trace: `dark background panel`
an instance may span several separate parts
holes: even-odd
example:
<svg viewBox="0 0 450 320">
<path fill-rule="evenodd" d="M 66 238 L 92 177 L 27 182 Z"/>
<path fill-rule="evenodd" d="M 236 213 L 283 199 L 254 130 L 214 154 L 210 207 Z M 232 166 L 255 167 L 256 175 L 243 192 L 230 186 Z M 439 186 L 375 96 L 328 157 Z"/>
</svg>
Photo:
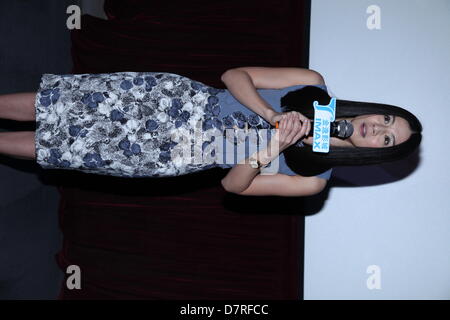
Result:
<svg viewBox="0 0 450 320">
<path fill-rule="evenodd" d="M 58 256 L 62 268 L 77 263 L 84 271 L 82 281 L 83 290 L 62 290 L 60 299 L 109 298 L 182 299 L 302 299 L 303 255 L 303 215 L 315 208 L 303 197 L 292 198 L 274 197 L 249 197 L 226 194 L 219 183 L 226 170 L 213 169 L 198 174 L 166 179 L 128 180 L 74 173 L 62 187 L 64 205 L 61 211 L 62 227 L 65 238 L 64 249 Z M 159 71 L 176 73 L 218 88 L 224 88 L 219 76 L 227 69 L 239 66 L 287 66 L 306 67 L 308 44 L 305 23 L 309 10 L 304 1 L 291 0 L 275 1 L 262 0 L 254 1 L 146 1 L 140 0 L 126 1 L 106 0 L 105 7 L 109 21 L 83 15 L 82 29 L 72 32 L 73 73 L 99 73 L 119 71 Z"/>
<path fill-rule="evenodd" d="M 62 235 L 58 223 L 58 206 L 60 197 L 56 185 L 44 181 L 47 173 L 30 161 L 0 157 L 0 299 L 55 299 L 60 289 L 63 274 L 56 262 L 55 256 L 62 246 Z M 77 1 L 59 0 L 45 1 L 1 0 L 0 8 L 0 94 L 20 92 L 34 92 L 38 87 L 42 73 L 70 73 L 72 66 L 70 51 L 70 33 L 66 26 L 66 9 L 68 5 L 77 3 Z M 34 130 L 34 123 L 18 123 L 14 121 L 0 120 L 0 131 Z"/>
<path fill-rule="evenodd" d="M 223 170 L 213 170 L 187 177 L 155 181 L 127 181 L 123 179 L 41 169 L 34 163 L 1 157 L 0 164 L 2 199 L 0 233 L 0 298 L 79 299 L 112 298 L 200 298 L 215 299 L 220 298 L 303 299 L 303 215 L 320 210 L 321 197 L 297 199 L 239 197 L 225 193 L 219 183 Z M 0 69 L 2 73 L 0 94 L 36 90 L 42 73 L 90 73 L 124 71 L 161 71 L 178 73 L 212 86 L 221 87 L 220 74 L 227 69 L 238 66 L 287 66 L 308 67 L 309 1 L 286 0 L 280 1 L 140 1 L 106 1 L 105 8 L 108 21 L 89 15 L 83 16 L 81 30 L 69 32 L 66 26 L 66 7 L 78 1 L 1 1 L 0 9 Z M 70 264 L 78 264 L 83 270 L 83 291 L 66 290 L 63 271 Z M 34 124 L 0 121 L 0 130 L 32 130 Z M 90 8 L 100 8 L 90 0 Z"/>
</svg>

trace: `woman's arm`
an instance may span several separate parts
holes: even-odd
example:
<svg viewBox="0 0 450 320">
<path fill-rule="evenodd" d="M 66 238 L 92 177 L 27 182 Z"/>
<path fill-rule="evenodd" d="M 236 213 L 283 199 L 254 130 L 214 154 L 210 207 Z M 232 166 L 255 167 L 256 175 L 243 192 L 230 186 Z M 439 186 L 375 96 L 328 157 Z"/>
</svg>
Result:
<svg viewBox="0 0 450 320">
<path fill-rule="evenodd" d="M 259 196 L 310 196 L 321 192 L 325 187 L 327 183 L 327 180 L 322 178 L 313 176 L 311 177 L 305 177 L 298 175 L 293 176 L 282 174 L 276 174 L 272 175 L 257 175 L 248 188 L 238 194 L 242 195 Z"/>
<path fill-rule="evenodd" d="M 245 195 L 274 195 L 289 196 L 310 195 L 321 191 L 325 185 L 321 178 L 295 176 L 293 177 L 282 174 L 266 175 L 262 176 L 258 175 L 260 169 L 252 168 L 249 163 L 249 158 L 245 159 L 231 169 L 221 182 L 225 190 L 233 193 Z M 281 152 L 304 136 L 309 126 L 302 126 L 299 120 L 300 116 L 297 112 L 292 112 L 282 116 L 279 127 L 269 142 L 266 148 L 254 153 L 252 156 L 258 159 L 263 163 L 266 164 L 278 157 Z"/>
<path fill-rule="evenodd" d="M 276 89 L 303 84 L 324 84 L 324 80 L 320 74 L 313 70 L 298 68 L 291 68 L 287 67 L 281 68 L 257 67 L 242 67 L 230 69 L 221 75 L 221 79 L 225 84 L 232 95 L 242 104 L 265 119 L 267 121 L 273 125 L 275 120 L 273 117 L 278 114 L 258 93 L 255 89 Z"/>
<path fill-rule="evenodd" d="M 280 89 L 297 85 L 324 85 L 325 83 L 321 74 L 316 71 L 310 69 L 293 67 L 240 67 L 227 70 L 227 72 L 232 70 L 243 71 L 249 75 L 254 85 L 258 89 Z"/>
<path fill-rule="evenodd" d="M 230 93 L 243 105 L 262 117 L 269 122 L 272 117 L 276 112 L 258 93 L 255 87 L 249 74 L 243 71 L 234 69 L 230 69 L 222 75 L 221 79 L 225 84 Z"/>
<path fill-rule="evenodd" d="M 271 139 L 267 147 L 259 151 L 254 153 L 249 157 L 243 160 L 239 163 L 235 165 L 221 181 L 222 185 L 226 191 L 239 194 L 247 189 L 251 184 L 254 179 L 259 173 L 261 169 L 254 168 L 250 166 L 249 159 L 251 156 L 259 160 L 262 164 L 267 164 L 277 157 L 281 151 L 279 151 L 279 147 L 276 143 L 275 139 Z"/>
<path fill-rule="evenodd" d="M 230 170 L 230 171 L 221 181 L 222 185 L 226 191 L 240 195 L 263 196 L 308 196 L 316 194 L 322 191 L 327 184 L 327 180 L 319 177 L 305 177 L 298 175 L 292 176 L 281 174 L 263 175 L 259 174 L 260 169 L 252 168 L 248 163 L 248 158 L 245 164 L 238 164 Z M 260 157 L 266 156 L 266 152 L 261 152 Z M 262 163 L 266 163 L 264 159 Z"/>
</svg>

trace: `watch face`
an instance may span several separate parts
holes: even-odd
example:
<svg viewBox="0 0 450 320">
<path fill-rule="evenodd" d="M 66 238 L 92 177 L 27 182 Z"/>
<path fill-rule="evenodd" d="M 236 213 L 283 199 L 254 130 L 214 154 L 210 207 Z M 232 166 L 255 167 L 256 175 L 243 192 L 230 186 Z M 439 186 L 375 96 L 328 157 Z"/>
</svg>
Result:
<svg viewBox="0 0 450 320">
<path fill-rule="evenodd" d="M 258 168 L 258 164 L 256 159 L 251 158 L 250 160 L 249 158 L 249 162 L 252 168 Z"/>
</svg>

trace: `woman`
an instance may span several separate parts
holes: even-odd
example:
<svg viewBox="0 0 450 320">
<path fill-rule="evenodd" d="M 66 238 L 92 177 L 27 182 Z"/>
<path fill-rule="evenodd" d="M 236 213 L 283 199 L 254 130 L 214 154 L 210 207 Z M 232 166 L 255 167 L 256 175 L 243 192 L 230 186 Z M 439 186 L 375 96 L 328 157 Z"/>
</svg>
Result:
<svg viewBox="0 0 450 320">
<path fill-rule="evenodd" d="M 299 196 L 316 194 L 324 188 L 333 166 L 378 163 L 405 156 L 419 146 L 421 128 L 419 120 L 402 108 L 385 106 L 379 109 L 372 103 L 368 109 L 352 109 L 352 102 L 337 101 L 337 119 L 346 118 L 352 121 L 355 128 L 353 135 L 346 142 L 331 137 L 330 154 L 313 154 L 310 149 L 311 114 L 312 99 L 328 104 L 323 78 L 313 70 L 294 68 L 245 67 L 227 70 L 221 77 L 229 90 L 212 88 L 194 80 L 176 74 L 160 72 L 122 72 L 106 74 L 59 75 L 44 74 L 37 94 L 29 93 L 11 94 L 0 97 L 0 117 L 20 121 L 36 121 L 36 132 L 0 132 L 0 153 L 24 159 L 34 159 L 44 168 L 74 169 L 92 173 L 129 177 L 158 177 L 182 175 L 215 167 L 232 168 L 221 182 L 227 191 L 243 195 L 264 195 Z M 231 163 L 222 163 L 216 137 L 231 129 L 275 132 L 260 150 Z M 258 174 L 278 159 L 281 173 L 268 175 Z M 186 161 L 186 147 L 190 153 L 212 161 Z M 247 136 L 240 140 L 239 135 L 231 136 L 233 147 L 248 141 Z M 201 131 L 201 143 L 192 138 L 192 130 Z M 394 110 L 389 116 L 398 115 L 384 120 L 385 110 Z M 368 110 L 381 110 L 378 114 L 368 114 Z M 279 130 L 271 129 L 279 121 Z M 305 163 L 304 158 L 309 156 L 311 163 Z M 356 159 L 351 155 L 361 150 Z M 383 145 L 382 139 L 392 139 Z M 406 145 L 407 152 L 400 147 Z"/>
</svg>

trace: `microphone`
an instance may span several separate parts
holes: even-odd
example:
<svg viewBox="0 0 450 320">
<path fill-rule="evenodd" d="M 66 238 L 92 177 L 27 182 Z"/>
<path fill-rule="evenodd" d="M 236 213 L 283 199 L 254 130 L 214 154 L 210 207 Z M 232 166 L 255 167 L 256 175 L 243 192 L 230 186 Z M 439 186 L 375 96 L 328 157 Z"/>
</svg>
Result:
<svg viewBox="0 0 450 320">
<path fill-rule="evenodd" d="M 354 128 L 351 122 L 346 120 L 342 120 L 338 121 L 334 121 L 330 123 L 330 137 L 337 137 L 341 139 L 346 139 L 350 137 L 353 134 Z"/>
<path fill-rule="evenodd" d="M 342 139 L 346 139 L 350 137 L 353 133 L 354 129 L 352 123 L 346 120 L 342 120 L 338 121 L 334 121 L 330 123 L 330 137 L 336 137 Z M 308 136 L 313 136 L 314 130 L 314 125 L 312 122 L 312 128 L 311 130 L 308 134 Z M 276 128 L 278 128 L 278 124 L 279 122 L 277 120 L 276 124 Z M 315 121 L 311 120 L 309 121 L 313 122 Z"/>
</svg>

